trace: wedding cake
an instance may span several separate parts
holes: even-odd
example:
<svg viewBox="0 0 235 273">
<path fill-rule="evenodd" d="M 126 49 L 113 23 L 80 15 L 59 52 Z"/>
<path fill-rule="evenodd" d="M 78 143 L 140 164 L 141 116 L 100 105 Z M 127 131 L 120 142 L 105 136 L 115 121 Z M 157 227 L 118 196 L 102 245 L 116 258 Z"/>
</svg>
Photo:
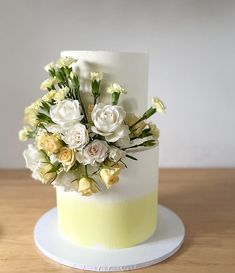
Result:
<svg viewBox="0 0 235 273">
<path fill-rule="evenodd" d="M 26 140 L 30 138 L 35 139 L 35 144 L 31 144 L 24 153 L 27 167 L 33 171 L 33 177 L 45 183 L 52 183 L 56 189 L 57 199 L 58 227 L 62 236 L 75 244 L 86 247 L 97 248 L 125 248 L 133 246 L 147 240 L 155 231 L 157 224 L 158 164 L 158 143 L 159 131 L 155 125 L 146 120 L 157 112 L 163 112 L 165 108 L 161 100 L 155 97 L 152 106 L 148 109 L 148 55 L 140 53 L 120 53 L 97 51 L 63 51 L 57 63 L 51 63 L 45 68 L 49 73 L 49 78 L 40 85 L 48 93 L 25 110 L 25 126 L 20 132 L 20 140 Z"/>
</svg>

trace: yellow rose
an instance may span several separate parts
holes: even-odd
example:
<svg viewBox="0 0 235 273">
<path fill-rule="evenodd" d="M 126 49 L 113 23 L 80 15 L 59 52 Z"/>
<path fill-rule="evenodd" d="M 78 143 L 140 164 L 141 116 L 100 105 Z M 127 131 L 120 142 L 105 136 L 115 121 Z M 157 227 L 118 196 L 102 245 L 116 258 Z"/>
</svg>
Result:
<svg viewBox="0 0 235 273">
<path fill-rule="evenodd" d="M 120 174 L 120 168 L 102 168 L 100 172 L 100 176 L 102 180 L 108 189 L 112 187 L 113 184 L 117 183 L 119 179 L 118 175 Z"/>
<path fill-rule="evenodd" d="M 51 134 L 45 133 L 43 133 L 37 137 L 37 145 L 38 149 L 42 149 L 43 150 L 49 155 L 51 155 L 59 152 L 62 145 L 60 138 L 55 134 L 49 135 Z"/>
<path fill-rule="evenodd" d="M 133 135 L 133 136 L 137 137 L 141 135 L 142 132 L 146 125 L 147 124 L 143 121 L 138 122 L 131 130 Z M 136 114 L 131 113 L 127 113 L 126 117 L 125 118 L 125 122 L 128 126 L 129 127 L 131 126 L 140 119 L 140 118 L 135 115 Z"/>
<path fill-rule="evenodd" d="M 53 165 L 49 163 L 45 163 L 43 164 L 38 168 L 37 172 L 41 181 L 42 181 L 42 183 L 46 184 L 50 184 L 56 179 L 57 175 L 58 174 L 54 171 L 55 172 L 49 172 L 53 167 Z"/>
<path fill-rule="evenodd" d="M 95 184 L 95 181 L 93 179 L 86 177 L 82 177 L 79 181 L 79 191 L 82 195 L 86 196 L 90 196 L 93 192 L 94 193 L 98 192 L 98 190 Z"/>
<path fill-rule="evenodd" d="M 65 171 L 69 171 L 70 169 L 74 164 L 76 160 L 76 153 L 74 149 L 70 149 L 66 147 L 62 147 L 58 155 L 58 161 L 62 163 Z"/>
</svg>

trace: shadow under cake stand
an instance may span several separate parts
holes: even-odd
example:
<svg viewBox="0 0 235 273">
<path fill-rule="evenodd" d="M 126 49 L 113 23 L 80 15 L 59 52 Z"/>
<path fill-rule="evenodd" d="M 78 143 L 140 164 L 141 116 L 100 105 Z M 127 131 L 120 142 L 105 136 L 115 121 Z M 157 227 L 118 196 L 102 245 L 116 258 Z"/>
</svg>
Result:
<svg viewBox="0 0 235 273">
<path fill-rule="evenodd" d="M 172 256 L 181 246 L 183 242 L 185 234 L 185 230 L 184 225 L 180 218 L 171 210 L 161 205 L 158 205 L 158 224 L 157 229 L 153 235 L 146 241 L 133 247 L 121 249 L 103 249 L 87 248 L 81 247 L 70 242 L 63 237 L 58 230 L 57 223 L 57 209 L 54 208 L 45 213 L 38 221 L 34 230 L 34 238 L 37 246 L 46 256 L 55 261 L 64 265 L 84 270 L 101 271 L 118 271 L 131 270 L 146 267 L 160 262 Z"/>
</svg>

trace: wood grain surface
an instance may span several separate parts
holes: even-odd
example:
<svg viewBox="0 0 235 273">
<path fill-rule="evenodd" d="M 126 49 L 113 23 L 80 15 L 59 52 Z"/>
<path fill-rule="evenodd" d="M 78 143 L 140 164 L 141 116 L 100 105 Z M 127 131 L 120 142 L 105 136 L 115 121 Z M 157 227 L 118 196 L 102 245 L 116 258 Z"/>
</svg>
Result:
<svg viewBox="0 0 235 273">
<path fill-rule="evenodd" d="M 147 272 L 151 273 L 156 272 L 166 273 L 170 272 L 179 273 L 185 272 L 190 273 L 235 273 L 235 169 L 162 169 L 160 173 L 160 182 L 159 199 L 160 203 L 175 211 L 182 219 L 186 227 L 186 237 L 183 246 L 174 256 L 159 264 L 147 268 L 131 271 L 141 273 Z M 33 233 L 34 226 L 39 217 L 49 209 L 55 206 L 55 193 L 53 188 L 33 181 L 28 171 L 1 170 L 0 175 L 0 273 L 44 273 L 48 272 L 59 273 L 85 272 L 84 271 L 67 267 L 50 260 L 39 251 L 34 244 Z"/>
</svg>

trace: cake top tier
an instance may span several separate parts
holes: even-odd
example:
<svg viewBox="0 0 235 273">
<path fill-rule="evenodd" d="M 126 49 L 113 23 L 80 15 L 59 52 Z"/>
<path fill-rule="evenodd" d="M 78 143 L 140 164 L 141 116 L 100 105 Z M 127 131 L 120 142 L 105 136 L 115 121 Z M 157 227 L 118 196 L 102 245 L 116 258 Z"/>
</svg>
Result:
<svg viewBox="0 0 235 273">
<path fill-rule="evenodd" d="M 81 88 L 84 91 L 90 91 L 90 85 L 87 81 L 90 72 L 103 72 L 102 86 L 105 90 L 109 84 L 117 83 L 127 90 L 127 94 L 121 96 L 119 103 L 120 105 L 124 106 L 127 111 L 141 114 L 147 109 L 148 89 L 148 54 L 144 53 L 124 53 L 104 51 L 64 51 L 60 53 L 62 57 L 70 56 L 79 61 L 74 66 L 75 71 L 80 74 Z M 109 97 L 106 92 L 102 92 L 103 94 L 102 100 L 106 101 Z"/>
</svg>

